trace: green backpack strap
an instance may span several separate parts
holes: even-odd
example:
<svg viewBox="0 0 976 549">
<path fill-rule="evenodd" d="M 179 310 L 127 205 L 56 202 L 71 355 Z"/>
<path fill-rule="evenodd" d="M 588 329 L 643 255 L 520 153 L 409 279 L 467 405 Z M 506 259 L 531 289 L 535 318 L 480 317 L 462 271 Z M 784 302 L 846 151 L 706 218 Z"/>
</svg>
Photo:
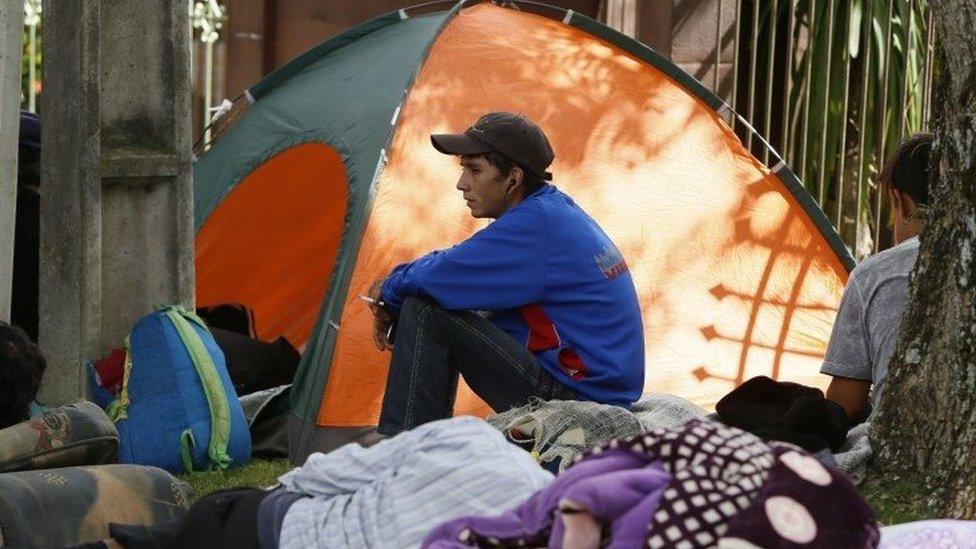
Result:
<svg viewBox="0 0 976 549">
<path fill-rule="evenodd" d="M 164 307 L 161 312 L 169 318 L 188 352 L 201 381 L 211 415 L 211 434 L 208 449 L 208 454 L 213 468 L 226 469 L 231 461 L 227 451 L 231 428 L 231 415 L 228 399 L 215 364 L 198 333 L 193 328 L 191 321 L 207 330 L 205 323 L 195 315 L 178 306 Z M 186 436 L 181 439 L 185 468 L 188 460 L 187 443 Z"/>
<path fill-rule="evenodd" d="M 195 312 L 186 310 L 180 306 L 174 306 L 173 308 L 178 311 L 184 318 L 195 323 L 203 329 L 209 333 L 210 331 L 208 326 L 205 321 L 198 316 Z"/>
<path fill-rule="evenodd" d="M 196 442 L 191 429 L 187 428 L 181 434 L 181 457 L 185 472 L 192 473 L 193 471 L 192 454 L 192 450 L 195 446 Z"/>
</svg>

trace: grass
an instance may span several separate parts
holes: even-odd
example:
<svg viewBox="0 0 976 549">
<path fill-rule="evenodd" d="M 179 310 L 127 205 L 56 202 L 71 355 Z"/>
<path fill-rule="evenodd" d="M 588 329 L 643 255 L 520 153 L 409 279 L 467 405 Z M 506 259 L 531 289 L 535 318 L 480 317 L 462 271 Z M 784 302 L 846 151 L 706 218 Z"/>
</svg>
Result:
<svg viewBox="0 0 976 549">
<path fill-rule="evenodd" d="M 193 500 L 222 489 L 237 487 L 266 487 L 276 483 L 277 478 L 292 468 L 288 460 L 251 460 L 248 465 L 223 471 L 211 471 L 179 474 L 180 479 L 189 483 L 193 489 Z"/>
<path fill-rule="evenodd" d="M 875 510 L 878 521 L 884 525 L 898 524 L 912 521 L 937 518 L 928 508 L 922 495 L 927 493 L 912 482 L 907 480 L 897 480 L 890 482 L 868 481 L 861 485 L 860 489 L 866 500 Z M 276 483 L 277 478 L 292 468 L 288 460 L 253 460 L 246 466 L 225 471 L 198 472 L 178 475 L 192 486 L 194 501 L 206 495 L 222 489 L 237 487 L 266 487 Z"/>
<path fill-rule="evenodd" d="M 883 483 L 876 480 L 863 483 L 860 489 L 865 498 L 875 511 L 877 520 L 884 525 L 891 525 L 920 520 L 940 518 L 933 514 L 926 502 L 926 497 L 927 492 L 916 483 L 908 480 L 895 479 Z"/>
</svg>

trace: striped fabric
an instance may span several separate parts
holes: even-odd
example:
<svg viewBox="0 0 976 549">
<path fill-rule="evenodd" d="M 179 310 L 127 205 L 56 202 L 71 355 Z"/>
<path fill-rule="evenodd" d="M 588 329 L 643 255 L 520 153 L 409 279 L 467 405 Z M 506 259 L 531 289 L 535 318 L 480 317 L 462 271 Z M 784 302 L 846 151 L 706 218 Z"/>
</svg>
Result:
<svg viewBox="0 0 976 549">
<path fill-rule="evenodd" d="M 465 515 L 496 515 L 518 505 L 551 480 L 552 475 L 540 468 L 526 452 L 506 442 L 501 433 L 477 418 L 458 417 L 426 424 L 368 448 L 350 444 L 328 454 L 313 453 L 303 466 L 281 477 L 280 481 L 287 490 L 313 496 L 294 502 L 285 517 L 280 537 L 280 548 L 336 547 L 404 548 L 417 546 L 428 532 L 443 522 Z"/>
</svg>

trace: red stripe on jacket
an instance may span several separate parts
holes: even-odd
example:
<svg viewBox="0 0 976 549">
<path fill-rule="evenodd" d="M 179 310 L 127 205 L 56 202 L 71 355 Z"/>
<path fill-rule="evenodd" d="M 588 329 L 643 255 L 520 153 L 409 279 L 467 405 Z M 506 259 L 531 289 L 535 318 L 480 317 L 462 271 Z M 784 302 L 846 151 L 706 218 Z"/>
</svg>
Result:
<svg viewBox="0 0 976 549">
<path fill-rule="evenodd" d="M 519 311 L 529 330 L 526 346 L 531 352 L 539 352 L 561 347 L 561 342 L 556 327 L 539 304 L 532 304 L 521 307 Z M 564 372 L 575 381 L 579 381 L 586 377 L 587 369 L 581 358 L 571 347 L 563 347 L 558 351 L 558 360 Z"/>
<path fill-rule="evenodd" d="M 555 348 L 560 347 L 560 340 L 554 325 L 540 305 L 536 304 L 532 304 L 521 307 L 519 311 L 523 319 L 526 323 L 529 329 L 528 339 L 526 345 L 529 350 L 534 352 L 538 352 Z"/>
<path fill-rule="evenodd" d="M 563 347 L 558 354 L 558 360 L 564 372 L 574 381 L 579 381 L 585 378 L 587 373 L 586 367 L 581 358 L 571 347 Z"/>
</svg>

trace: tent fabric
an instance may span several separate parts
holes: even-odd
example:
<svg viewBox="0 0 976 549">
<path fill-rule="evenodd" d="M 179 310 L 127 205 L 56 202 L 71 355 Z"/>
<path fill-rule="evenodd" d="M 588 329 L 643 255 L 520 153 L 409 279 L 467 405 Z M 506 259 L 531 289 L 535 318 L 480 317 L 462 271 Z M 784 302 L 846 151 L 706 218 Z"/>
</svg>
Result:
<svg viewBox="0 0 976 549">
<path fill-rule="evenodd" d="M 279 152 L 299 144 L 314 142 L 328 144 L 342 156 L 349 180 L 350 204 L 357 204 L 367 193 L 381 153 L 389 138 L 391 119 L 412 77 L 420 63 L 427 45 L 447 15 L 442 13 L 407 19 L 393 25 L 381 26 L 357 40 L 344 45 L 327 42 L 323 45 L 338 49 L 323 48 L 323 57 L 316 59 L 306 59 L 302 55 L 293 62 L 302 62 L 301 70 L 284 81 L 278 81 L 279 70 L 268 76 L 276 86 L 270 90 L 265 80 L 250 89 L 255 101 L 232 129 L 205 154 L 196 161 L 194 167 L 194 219 L 198 230 L 224 199 L 246 176 Z M 291 68 L 283 67 L 280 72 L 290 74 Z"/>
<path fill-rule="evenodd" d="M 319 307 L 326 292 L 339 247 L 349 194 L 344 164 L 336 150 L 321 143 L 305 143 L 279 153 L 247 176 L 225 200 L 197 233 L 195 258 L 198 306 L 205 307 L 235 301 L 247 304 L 256 317 L 255 329 L 258 339 L 273 340 L 282 335 L 294 342 L 306 342 L 317 319 Z"/>
<path fill-rule="evenodd" d="M 647 366 L 645 391 L 677 394 L 707 408 L 745 379 L 757 375 L 823 386 L 818 370 L 852 259 L 826 219 L 784 163 L 766 168 L 743 147 L 722 116 L 729 113 L 720 99 L 652 50 L 583 16 L 572 14 L 561 21 L 484 2 L 420 17 L 388 16 L 348 34 L 338 49 L 320 45 L 254 89 L 255 104 L 212 150 L 199 160 L 196 167 L 198 240 L 239 192 L 235 185 L 272 155 L 299 142 L 318 141 L 336 149 L 344 163 L 349 197 L 336 257 L 296 381 L 293 401 L 298 455 L 335 433 L 334 441 L 377 422 L 389 356 L 371 346 L 369 310 L 355 298 L 398 263 L 456 243 L 485 225 L 471 218 L 453 187 L 459 171 L 456 159 L 436 153 L 427 136 L 461 130 L 487 110 L 507 110 L 526 114 L 545 130 L 555 150 L 554 181 L 600 223 L 625 256 L 635 280 L 644 316 Z M 467 390 L 460 391 L 455 413 L 486 414 L 487 408 Z M 301 124 L 302 138 L 282 129 L 283 121 Z M 222 246 L 221 231 L 215 231 L 210 246 Z M 403 81 L 406 96 L 389 92 Z"/>
<path fill-rule="evenodd" d="M 829 330 L 830 318 L 797 307 L 805 302 L 824 303 L 840 290 L 842 265 L 780 180 L 748 155 L 716 112 L 667 76 L 586 32 L 539 16 L 482 5 L 461 12 L 438 37 L 401 110 L 399 123 L 359 252 L 349 294 L 361 293 L 398 263 L 461 240 L 483 225 L 470 217 L 451 186 L 458 171 L 457 160 L 434 151 L 425 136 L 465 127 L 487 109 L 521 112 L 542 124 L 557 152 L 554 181 L 600 222 L 628 260 L 645 316 L 649 390 L 678 394 L 707 406 L 731 388 L 727 380 L 775 371 L 789 349 L 816 355 L 816 344 L 780 330 L 788 311 L 806 332 L 816 333 L 818 320 Z M 386 379 L 386 356 L 371 349 L 369 310 L 348 297 L 317 424 L 349 427 L 375 422 Z M 457 413 L 484 413 L 477 398 L 462 392 L 455 408 Z M 749 299 L 759 290 L 785 304 L 780 311 Z M 727 301 L 707 291 L 712 288 L 738 294 Z M 818 365 L 808 360 L 806 382 L 814 381 Z M 688 375 L 689 366 L 705 368 L 702 380 Z M 813 283 L 795 284 L 810 269 Z M 726 338 L 744 337 L 753 345 L 745 346 Z"/>
<path fill-rule="evenodd" d="M 385 16 L 327 42 L 295 60 L 249 90 L 248 95 L 256 100 L 230 131 L 194 164 L 194 205 L 198 248 L 203 227 L 249 174 L 282 151 L 306 143 L 322 143 L 336 150 L 345 165 L 348 196 L 338 255 L 326 287 L 340 294 L 348 279 L 343 277 L 348 269 L 344 258 L 356 250 L 368 204 L 373 178 L 380 165 L 392 130 L 391 121 L 430 43 L 450 11 L 401 20 L 397 15 Z M 302 364 L 323 363 L 320 350 L 334 333 L 328 320 L 334 300 L 329 294 L 312 313 L 317 319 L 310 334 L 315 336 L 306 348 L 308 337 L 288 337 L 296 346 L 305 351 Z M 300 367 L 294 386 L 295 410 L 312 410 L 301 415 L 315 414 L 328 369 Z M 251 253 L 255 245 L 236 250 L 241 257 Z M 198 288 L 208 284 L 198 273 Z M 279 334 L 262 332 L 263 340 Z"/>
</svg>

